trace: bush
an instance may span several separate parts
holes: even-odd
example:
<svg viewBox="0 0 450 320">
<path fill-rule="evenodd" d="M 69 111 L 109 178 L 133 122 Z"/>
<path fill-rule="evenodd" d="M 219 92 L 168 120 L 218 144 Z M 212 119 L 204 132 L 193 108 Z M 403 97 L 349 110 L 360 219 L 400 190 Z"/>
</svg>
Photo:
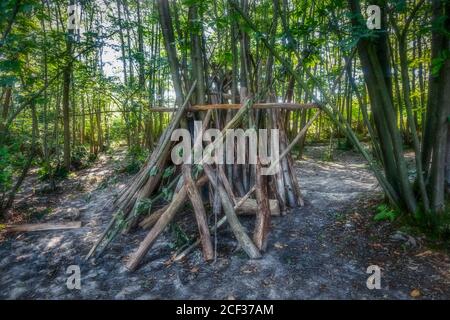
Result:
<svg viewBox="0 0 450 320">
<path fill-rule="evenodd" d="M 77 146 L 72 149 L 71 156 L 71 166 L 76 170 L 82 169 L 82 168 L 86 167 L 89 161 L 89 158 L 88 151 L 85 147 L 81 145 L 82 146 Z"/>
<path fill-rule="evenodd" d="M 126 173 L 133 174 L 137 173 L 140 169 L 142 165 L 145 161 L 147 157 L 148 153 L 148 152 L 139 146 L 132 146 L 128 151 L 127 156 L 126 156 L 124 165 L 122 167 L 121 171 Z"/>
<path fill-rule="evenodd" d="M 56 180 L 61 180 L 67 177 L 69 173 L 68 170 L 64 167 L 58 164 L 52 165 L 52 164 L 48 162 L 44 162 L 38 170 L 38 174 L 39 180 L 44 181 L 48 181 L 53 179 Z"/>
</svg>

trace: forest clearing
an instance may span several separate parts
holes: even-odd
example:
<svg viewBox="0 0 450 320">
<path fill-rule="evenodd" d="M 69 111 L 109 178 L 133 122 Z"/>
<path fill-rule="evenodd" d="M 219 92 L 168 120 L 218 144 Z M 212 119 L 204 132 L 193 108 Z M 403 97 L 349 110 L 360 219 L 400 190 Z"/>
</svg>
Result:
<svg viewBox="0 0 450 320">
<path fill-rule="evenodd" d="M 450 290 L 450 44 L 450 0 L 317 1 L 313 0 L 4 0 L 0 9 L 0 299 L 450 299 Z"/>
<path fill-rule="evenodd" d="M 422 299 L 448 299 L 449 273 L 450 261 L 446 255 L 427 248 L 424 239 L 416 238 L 410 243 L 408 237 L 400 237 L 398 231 L 387 222 L 378 225 L 372 220 L 373 204 L 379 201 L 382 193 L 360 156 L 353 152 L 344 152 L 338 155 L 333 163 L 321 161 L 325 146 L 306 148 L 307 157 L 299 162 L 297 171 L 304 186 L 305 206 L 283 217 L 273 219 L 273 234 L 263 259 L 249 261 L 243 252 L 239 251 L 230 230 L 224 230 L 219 234 L 218 255 L 216 263 L 204 264 L 200 249 L 193 253 L 183 262 L 169 262 L 177 238 L 175 230 L 169 230 L 158 240 L 143 266 L 131 275 L 126 271 L 124 260 L 129 252 L 134 250 L 145 232 L 134 233 L 115 242 L 107 253 L 94 263 L 83 264 L 84 256 L 109 221 L 101 208 L 111 197 L 112 190 L 124 184 L 127 174 L 105 188 L 102 182 L 110 179 L 114 161 L 106 160 L 80 174 L 88 187 L 81 193 L 76 185 L 71 186 L 68 193 L 43 220 L 72 220 L 66 213 L 68 208 L 80 208 L 83 228 L 59 233 L 27 233 L 2 242 L 0 253 L 0 268 L 9 270 L 2 277 L 2 299 L 254 299 L 410 299 L 412 290 L 420 289 Z M 382 277 L 382 290 L 368 290 L 366 267 L 372 264 L 378 264 L 389 271 Z M 66 285 L 66 266 L 80 263 L 83 276 L 81 290 L 67 290 Z M 185 211 L 177 221 L 190 236 L 195 236 L 196 230 L 189 221 L 193 213 Z M 103 178 L 91 184 L 92 177 L 100 174 Z M 249 228 L 252 219 L 246 218 L 241 221 Z M 73 178 L 70 184 L 76 184 L 77 180 Z"/>
</svg>

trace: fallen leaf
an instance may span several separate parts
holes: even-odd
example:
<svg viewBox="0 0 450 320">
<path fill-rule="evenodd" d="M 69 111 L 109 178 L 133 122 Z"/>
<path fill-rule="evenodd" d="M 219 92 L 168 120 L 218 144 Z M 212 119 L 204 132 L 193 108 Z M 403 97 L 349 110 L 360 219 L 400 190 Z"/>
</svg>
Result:
<svg viewBox="0 0 450 320">
<path fill-rule="evenodd" d="M 192 273 L 197 273 L 199 271 L 199 267 L 195 266 L 197 267 L 193 267 L 190 271 Z"/>
<path fill-rule="evenodd" d="M 421 293 L 419 289 L 414 289 L 410 292 L 410 296 L 413 298 L 417 298 L 421 296 Z"/>
</svg>

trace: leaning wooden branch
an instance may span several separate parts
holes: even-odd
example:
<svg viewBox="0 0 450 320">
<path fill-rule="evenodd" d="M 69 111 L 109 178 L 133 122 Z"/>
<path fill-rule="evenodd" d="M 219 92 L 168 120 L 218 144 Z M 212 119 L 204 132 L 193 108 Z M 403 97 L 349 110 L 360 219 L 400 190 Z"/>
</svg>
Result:
<svg viewBox="0 0 450 320">
<path fill-rule="evenodd" d="M 240 215 L 247 216 L 256 215 L 258 211 L 257 203 L 255 199 L 246 199 L 240 206 L 235 209 L 237 214 Z M 147 217 L 140 222 L 138 225 L 144 229 L 148 229 L 152 227 L 166 210 L 170 204 L 169 204 L 157 210 Z M 280 209 L 278 201 L 274 199 L 269 199 L 269 204 L 271 216 L 280 216 Z M 198 188 L 201 187 L 200 182 L 203 184 L 208 181 L 202 181 L 198 180 L 196 184 Z M 237 203 L 241 202 L 243 198 L 237 198 L 236 201 Z"/>
<path fill-rule="evenodd" d="M 182 260 L 199 245 L 201 241 L 200 238 L 193 243 L 181 252 L 175 255 L 173 259 L 173 261 L 180 261 Z M 234 207 L 234 208 L 237 212 L 246 201 L 250 200 L 249 198 L 255 190 L 255 186 L 253 186 L 250 190 L 243 198 L 239 199 Z M 223 217 L 218 221 L 216 225 L 211 228 L 210 232 L 212 233 L 214 232 L 223 225 L 224 225 L 227 220 L 226 216 Z"/>
<path fill-rule="evenodd" d="M 223 208 L 228 221 L 233 232 L 241 247 L 247 254 L 251 259 L 257 259 L 261 257 L 261 255 L 258 249 L 247 234 L 245 230 L 239 221 L 235 211 L 234 206 L 231 199 L 229 195 L 225 189 L 221 180 L 219 179 L 217 183 L 216 183 L 214 174 L 211 169 L 208 165 L 204 165 L 204 169 L 207 176 L 210 182 L 213 186 L 217 192 L 219 192 Z"/>
<path fill-rule="evenodd" d="M 6 226 L 5 231 L 8 232 L 23 232 L 42 231 L 61 230 L 72 229 L 76 229 L 81 227 L 81 221 L 76 222 L 56 223 L 46 223 L 28 224 L 14 225 L 10 225 Z"/>
<path fill-rule="evenodd" d="M 318 105 L 314 103 L 302 103 L 304 104 L 296 103 L 256 103 L 251 106 L 251 109 L 273 109 L 296 110 L 318 108 Z M 207 105 L 195 105 L 187 108 L 187 111 L 192 112 L 200 111 L 217 110 L 238 110 L 243 106 L 240 104 L 211 104 Z M 149 108 L 149 112 L 173 112 L 178 109 L 172 108 L 156 107 L 158 108 Z"/>
<path fill-rule="evenodd" d="M 169 223 L 174 217 L 178 209 L 183 204 L 187 194 L 186 186 L 184 184 L 181 189 L 174 197 L 171 203 L 165 212 L 161 216 L 142 242 L 141 243 L 138 249 L 131 257 L 126 266 L 127 270 L 133 271 L 136 269 L 142 259 L 151 247 L 156 239 L 162 232 Z M 206 176 L 202 179 L 206 180 Z"/>
</svg>

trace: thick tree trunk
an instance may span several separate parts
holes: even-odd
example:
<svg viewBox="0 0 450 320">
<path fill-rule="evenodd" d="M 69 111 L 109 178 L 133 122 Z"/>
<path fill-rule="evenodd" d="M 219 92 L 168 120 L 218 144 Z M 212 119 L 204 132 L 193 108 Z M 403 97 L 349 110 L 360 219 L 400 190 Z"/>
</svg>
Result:
<svg viewBox="0 0 450 320">
<path fill-rule="evenodd" d="M 394 109 L 393 102 L 392 85 L 388 55 L 388 49 L 386 36 L 383 31 L 375 40 L 360 39 L 358 43 L 358 50 L 361 62 L 365 80 L 369 93 L 372 110 L 383 156 L 383 163 L 388 180 L 400 196 L 401 202 L 394 204 L 412 213 L 417 212 L 417 203 L 409 180 L 404 157 L 401 135 L 397 127 L 397 121 Z M 358 0 L 349 0 L 350 8 L 353 14 L 352 23 L 355 28 L 361 27 L 362 20 L 360 4 Z M 383 29 L 386 25 L 385 17 L 383 14 Z"/>
<path fill-rule="evenodd" d="M 163 35 L 165 47 L 168 57 L 172 77 L 172 81 L 176 95 L 176 101 L 179 108 L 182 105 L 184 100 L 183 95 L 182 85 L 179 64 L 176 51 L 175 42 L 175 38 L 173 28 L 172 21 L 169 8 L 169 4 L 168 0 L 158 0 L 159 18 Z"/>
<path fill-rule="evenodd" d="M 438 97 L 428 97 L 433 101 L 429 106 L 430 108 L 427 113 L 431 119 L 427 124 L 428 128 L 433 124 L 435 127 L 431 128 L 433 140 L 432 149 L 432 154 L 430 171 L 429 190 L 431 194 L 431 207 L 434 212 L 441 213 L 445 210 L 445 168 L 447 153 L 448 126 L 450 114 L 450 59 L 447 57 L 440 70 L 438 76 L 437 83 L 434 77 L 430 79 L 430 87 L 437 85 L 436 93 Z M 434 0 L 434 19 L 437 21 L 445 17 L 443 26 L 447 34 L 441 38 L 438 36 L 434 37 L 432 47 L 438 50 L 438 54 L 450 51 L 450 36 L 448 36 L 450 29 L 450 3 L 438 0 Z M 432 33 L 443 33 L 442 30 L 436 30 Z"/>
</svg>

